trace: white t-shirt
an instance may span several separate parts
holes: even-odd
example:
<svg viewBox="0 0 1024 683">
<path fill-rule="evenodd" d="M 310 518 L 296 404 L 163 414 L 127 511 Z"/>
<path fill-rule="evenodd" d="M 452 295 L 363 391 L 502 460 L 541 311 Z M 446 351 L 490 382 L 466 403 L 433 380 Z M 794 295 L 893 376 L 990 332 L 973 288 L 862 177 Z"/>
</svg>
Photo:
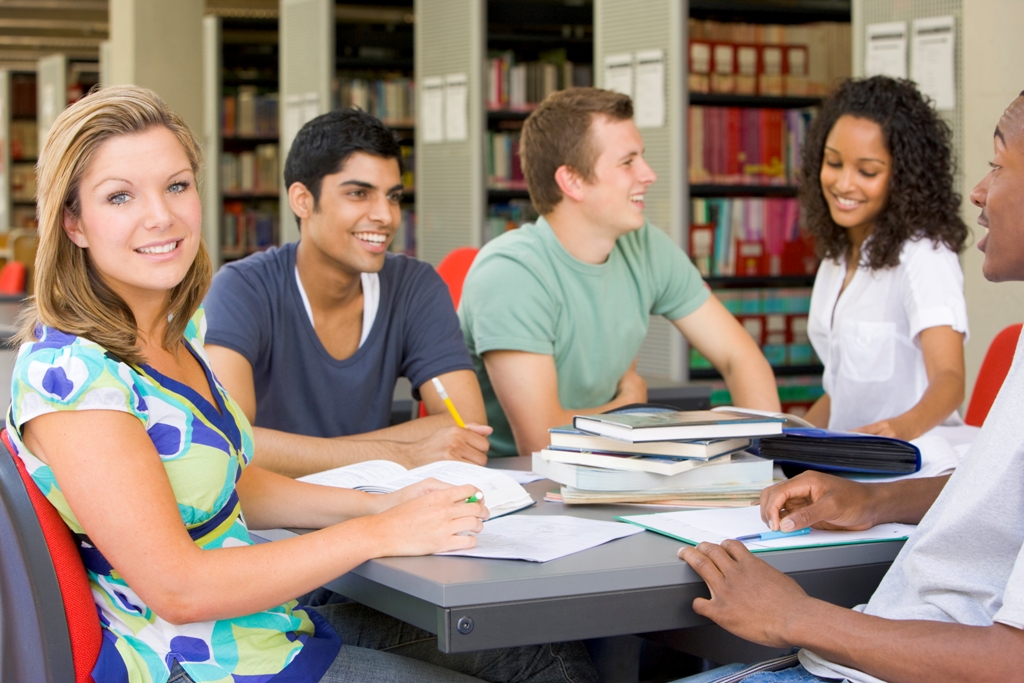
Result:
<svg viewBox="0 0 1024 683">
<path fill-rule="evenodd" d="M 957 255 L 943 245 L 935 247 L 930 239 L 905 242 L 898 266 L 873 271 L 863 266 L 856 271 L 846 290 L 840 293 L 846 270 L 845 258 L 835 262 L 827 260 L 821 264 L 814 283 L 809 314 L 808 334 L 815 351 L 824 364 L 823 385 L 831 404 L 829 429 L 847 430 L 898 416 L 914 406 L 927 389 L 928 381 L 918 335 L 926 328 L 948 325 L 967 336 L 968 325 L 963 288 L 963 276 Z M 959 416 L 954 412 L 944 424 L 961 424 Z"/>
<path fill-rule="evenodd" d="M 1006 379 L 972 448 L 902 550 L 867 604 L 854 608 L 864 613 L 894 620 L 928 620 L 989 627 L 995 622 L 1024 630 L 1024 454 L 1024 354 L 1023 336 Z M 878 679 L 824 660 L 806 649 L 800 653 L 801 661 L 810 672 L 821 677 L 848 678 L 855 683 L 875 683 Z"/>
<path fill-rule="evenodd" d="M 361 348 L 371 330 L 379 307 L 380 297 L 380 282 L 378 273 L 361 273 L 361 283 L 364 301 L 361 335 L 357 348 Z M 302 284 L 297 266 L 295 272 L 296 281 L 300 295 L 311 324 L 315 328 L 315 324 L 311 304 Z"/>
</svg>

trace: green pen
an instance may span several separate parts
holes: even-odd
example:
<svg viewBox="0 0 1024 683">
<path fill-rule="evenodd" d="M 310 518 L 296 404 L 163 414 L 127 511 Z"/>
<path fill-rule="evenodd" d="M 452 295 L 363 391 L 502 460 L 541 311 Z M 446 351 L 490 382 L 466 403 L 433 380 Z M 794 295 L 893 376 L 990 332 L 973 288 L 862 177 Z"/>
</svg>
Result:
<svg viewBox="0 0 1024 683">
<path fill-rule="evenodd" d="M 478 491 L 464 501 L 466 503 L 475 503 L 480 502 L 483 498 L 483 493 Z"/>
</svg>

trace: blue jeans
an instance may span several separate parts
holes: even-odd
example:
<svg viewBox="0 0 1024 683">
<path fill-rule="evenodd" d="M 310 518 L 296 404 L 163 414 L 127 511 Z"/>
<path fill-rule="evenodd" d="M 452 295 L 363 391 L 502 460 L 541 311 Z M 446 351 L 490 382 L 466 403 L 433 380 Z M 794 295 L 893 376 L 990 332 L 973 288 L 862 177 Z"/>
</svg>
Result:
<svg viewBox="0 0 1024 683">
<path fill-rule="evenodd" d="M 798 664 L 793 667 L 777 671 L 765 671 L 754 673 L 742 679 L 742 683 L 826 683 L 836 679 L 824 679 L 810 673 L 802 665 Z M 744 664 L 732 664 L 679 680 L 673 683 L 713 683 L 729 675 L 736 674 L 749 666 Z"/>
<path fill-rule="evenodd" d="M 341 637 L 343 645 L 333 664 L 321 679 L 321 683 L 338 683 L 356 681 L 361 683 L 440 682 L 467 683 L 475 681 L 530 683 L 598 683 L 598 677 L 583 645 L 578 642 L 560 643 L 457 654 L 445 654 L 438 651 L 435 635 L 357 603 L 349 602 L 311 608 L 327 619 Z"/>
</svg>

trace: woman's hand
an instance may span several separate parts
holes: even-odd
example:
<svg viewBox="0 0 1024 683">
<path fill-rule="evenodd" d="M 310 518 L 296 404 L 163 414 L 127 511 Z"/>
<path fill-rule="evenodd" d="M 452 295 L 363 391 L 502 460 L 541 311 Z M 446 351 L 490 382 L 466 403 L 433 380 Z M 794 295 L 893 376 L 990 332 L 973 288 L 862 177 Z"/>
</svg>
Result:
<svg viewBox="0 0 1024 683">
<path fill-rule="evenodd" d="M 483 521 L 489 517 L 489 511 L 482 502 L 469 503 L 465 501 L 478 492 L 474 485 L 449 486 L 433 480 L 425 480 L 389 495 L 405 494 L 412 497 L 365 521 L 376 527 L 374 536 L 380 540 L 381 556 L 414 556 L 474 547 L 477 539 L 471 534 L 483 531 Z"/>
<path fill-rule="evenodd" d="M 452 485 L 433 478 L 428 478 L 387 494 L 368 494 L 371 498 L 371 508 L 368 514 L 379 514 L 396 506 L 431 492 L 452 488 Z"/>
</svg>

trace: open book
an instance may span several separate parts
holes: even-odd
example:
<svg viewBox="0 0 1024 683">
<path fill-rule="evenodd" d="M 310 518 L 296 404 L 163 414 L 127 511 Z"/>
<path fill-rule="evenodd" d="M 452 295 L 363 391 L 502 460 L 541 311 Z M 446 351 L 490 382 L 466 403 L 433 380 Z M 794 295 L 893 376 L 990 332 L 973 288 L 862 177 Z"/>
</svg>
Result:
<svg viewBox="0 0 1024 683">
<path fill-rule="evenodd" d="M 389 493 L 431 477 L 453 485 L 473 484 L 483 495 L 483 501 L 493 518 L 516 511 L 534 504 L 534 500 L 524 488 L 505 473 L 464 462 L 452 461 L 439 461 L 410 470 L 393 461 L 373 460 L 333 469 L 301 477 L 299 481 L 321 485 L 362 490 L 373 493 Z"/>
</svg>

